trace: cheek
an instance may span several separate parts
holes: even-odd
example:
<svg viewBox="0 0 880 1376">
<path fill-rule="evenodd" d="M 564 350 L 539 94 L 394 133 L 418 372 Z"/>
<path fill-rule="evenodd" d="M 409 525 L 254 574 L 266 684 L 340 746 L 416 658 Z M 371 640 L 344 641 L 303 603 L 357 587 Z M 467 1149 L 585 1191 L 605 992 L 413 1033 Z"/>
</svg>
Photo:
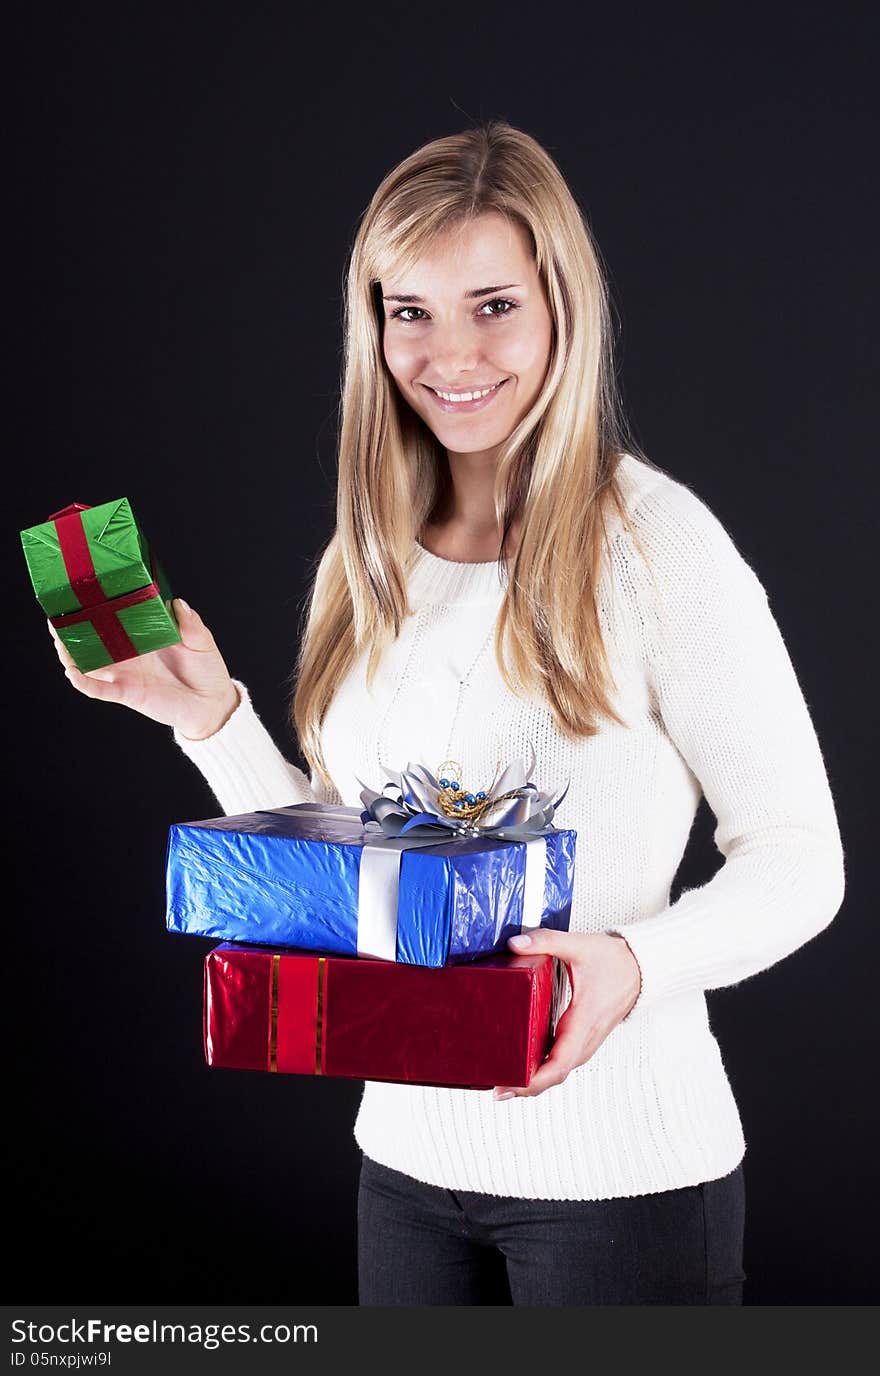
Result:
<svg viewBox="0 0 880 1376">
<path fill-rule="evenodd" d="M 542 322 L 511 333 L 500 344 L 494 356 L 509 372 L 524 376 L 533 373 L 543 373 L 548 360 L 551 340 L 548 327 Z"/>
<path fill-rule="evenodd" d="M 392 375 L 397 379 L 404 382 L 409 381 L 420 368 L 420 352 L 413 341 L 390 335 L 386 332 L 383 341 L 383 350 L 386 363 Z"/>
</svg>

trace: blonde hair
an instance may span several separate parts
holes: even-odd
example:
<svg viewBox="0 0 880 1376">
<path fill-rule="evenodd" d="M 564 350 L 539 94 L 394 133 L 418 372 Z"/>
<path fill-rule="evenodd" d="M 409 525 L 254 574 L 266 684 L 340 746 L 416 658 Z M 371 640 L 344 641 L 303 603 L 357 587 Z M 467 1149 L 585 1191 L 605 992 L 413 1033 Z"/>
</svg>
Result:
<svg viewBox="0 0 880 1376">
<path fill-rule="evenodd" d="M 334 790 L 321 750 L 320 727 L 337 685 L 367 646 L 367 682 L 371 685 L 383 651 L 411 612 L 407 596 L 407 570 L 420 532 L 444 493 L 446 453 L 428 427 L 401 397 L 384 361 L 381 280 L 410 266 L 443 233 L 490 211 L 498 212 L 524 228 L 553 321 L 550 363 L 540 395 L 504 443 L 497 465 L 494 511 L 504 534 L 498 560 L 507 559 L 510 526 L 519 517 L 522 529 L 510 562 L 493 645 L 499 668 L 510 690 L 543 692 L 560 732 L 571 738 L 596 735 L 600 715 L 625 725 L 608 698 L 611 676 L 595 597 L 611 507 L 634 536 L 615 471 L 624 452 L 642 454 L 627 433 L 616 390 L 609 300 L 599 252 L 581 211 L 554 160 L 535 139 L 501 120 L 432 141 L 405 158 L 380 183 L 361 221 L 348 261 L 344 300 L 344 352 L 339 433 L 336 529 L 319 556 L 305 612 L 290 713 L 305 758 L 327 787 Z"/>
</svg>

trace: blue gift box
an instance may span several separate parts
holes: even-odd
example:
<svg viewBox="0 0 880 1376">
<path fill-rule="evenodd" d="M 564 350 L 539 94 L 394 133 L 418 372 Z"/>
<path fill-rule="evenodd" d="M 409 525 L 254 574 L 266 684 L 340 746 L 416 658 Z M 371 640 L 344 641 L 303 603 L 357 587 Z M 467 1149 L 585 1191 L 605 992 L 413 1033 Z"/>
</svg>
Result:
<svg viewBox="0 0 880 1376">
<path fill-rule="evenodd" d="M 172 825 L 166 853 L 167 929 L 222 940 L 316 950 L 335 955 L 364 956 L 432 967 L 464 962 L 506 949 L 506 939 L 533 925 L 568 931 L 573 887 L 576 831 L 552 828 L 524 841 L 481 836 L 388 836 L 374 823 L 364 824 L 359 808 L 306 803 L 240 815 Z"/>
</svg>

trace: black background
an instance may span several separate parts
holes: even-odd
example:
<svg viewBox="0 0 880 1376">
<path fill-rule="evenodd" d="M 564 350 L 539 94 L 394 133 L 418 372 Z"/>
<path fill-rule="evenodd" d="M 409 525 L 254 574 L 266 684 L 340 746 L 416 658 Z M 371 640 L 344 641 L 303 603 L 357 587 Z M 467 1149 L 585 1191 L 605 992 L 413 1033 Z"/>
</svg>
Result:
<svg viewBox="0 0 880 1376">
<path fill-rule="evenodd" d="M 417 16 L 408 4 L 366 11 L 353 27 L 336 9 L 298 15 L 292 4 L 95 5 L 21 7 L 8 43 L 7 280 L 10 294 L 6 466 L 7 790 L 7 1207 L 18 1300 L 45 1304 L 89 1296 L 107 1302 L 356 1304 L 357 1083 L 207 1070 L 201 1050 L 201 963 L 210 943 L 164 931 L 163 857 L 168 824 L 219 811 L 203 780 L 155 722 L 81 697 L 63 677 L 28 581 L 17 532 L 69 502 L 129 496 L 175 587 L 201 612 L 285 753 L 302 764 L 285 717 L 300 611 L 316 553 L 332 529 L 343 266 L 355 228 L 380 177 L 420 143 L 496 114 L 535 135 L 557 160 L 588 217 L 607 265 L 621 333 L 622 385 L 636 436 L 651 458 L 696 490 L 724 522 L 767 588 L 821 740 L 847 850 L 848 895 L 831 928 L 773 969 L 708 997 L 747 1137 L 747 1304 L 863 1304 L 876 1298 L 876 904 L 862 859 L 875 836 L 866 762 L 876 734 L 875 680 L 870 671 L 876 604 L 875 389 L 869 389 L 876 256 L 874 38 L 856 8 L 704 11 L 617 5 L 613 17 L 578 5 L 519 15 L 506 4 Z M 703 803 L 672 897 L 714 873 L 713 818 Z"/>
</svg>

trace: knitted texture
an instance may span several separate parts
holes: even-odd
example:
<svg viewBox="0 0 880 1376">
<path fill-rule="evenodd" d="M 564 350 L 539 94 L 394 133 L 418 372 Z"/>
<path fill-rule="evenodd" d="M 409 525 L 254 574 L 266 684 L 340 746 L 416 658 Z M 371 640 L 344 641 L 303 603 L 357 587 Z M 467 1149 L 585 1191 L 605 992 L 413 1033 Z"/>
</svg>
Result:
<svg viewBox="0 0 880 1376">
<path fill-rule="evenodd" d="M 737 984 L 797 949 L 827 926 L 843 904 L 844 856 L 833 797 L 812 720 L 763 586 L 715 515 L 688 486 L 628 454 L 620 467 L 630 513 L 651 569 L 620 522 L 614 523 L 597 597 L 622 727 L 603 719 L 598 735 L 572 742 L 560 734 L 544 699 L 512 694 L 496 665 L 491 641 L 505 577 L 497 563 L 465 564 L 441 559 L 417 544 L 408 576 L 412 614 L 384 656 L 371 691 L 365 683 L 366 651 L 339 686 L 323 722 L 322 743 L 335 789 L 328 793 L 283 757 L 256 715 L 245 686 L 236 679 L 243 700 L 223 728 L 205 741 L 174 740 L 201 771 L 226 815 L 313 799 L 361 807 L 359 778 L 379 789 L 387 780 L 386 769 L 456 760 L 467 788 L 485 787 L 501 763 L 536 750 L 535 783 L 544 790 L 571 779 L 555 823 L 578 831 L 571 930 L 623 934 L 642 968 L 642 990 L 634 1007 L 586 1063 L 540 1095 L 495 1102 L 491 1092 L 366 1082 L 354 1129 L 356 1143 L 374 1160 L 441 1187 L 533 1198 L 596 1199 L 656 1192 L 718 1178 L 734 1169 L 746 1151 L 742 1124 L 717 1042 L 710 1029 L 704 990 Z M 711 881 L 670 901 L 671 888 L 703 793 L 716 819 L 714 839 L 723 861 Z M 571 1000 L 562 966 L 556 1014 Z"/>
</svg>

